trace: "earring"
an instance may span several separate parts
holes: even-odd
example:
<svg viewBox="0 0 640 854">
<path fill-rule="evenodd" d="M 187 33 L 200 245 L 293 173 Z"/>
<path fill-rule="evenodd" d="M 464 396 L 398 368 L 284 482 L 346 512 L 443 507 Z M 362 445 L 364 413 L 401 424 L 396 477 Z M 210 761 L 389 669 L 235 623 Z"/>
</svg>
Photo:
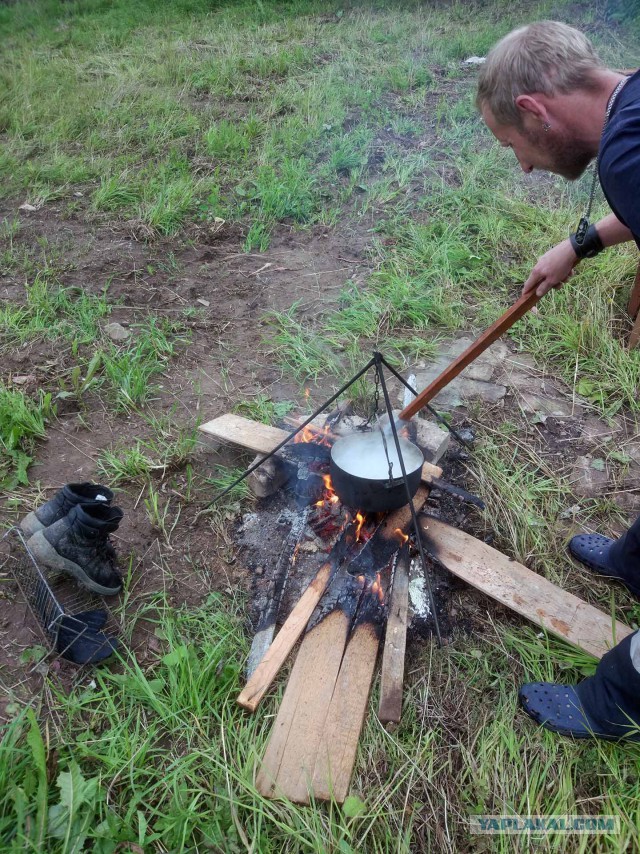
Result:
<svg viewBox="0 0 640 854">
<path fill-rule="evenodd" d="M 548 132 L 549 131 L 551 127 L 549 123 L 545 123 L 544 122 L 543 127 L 544 132 Z"/>
</svg>

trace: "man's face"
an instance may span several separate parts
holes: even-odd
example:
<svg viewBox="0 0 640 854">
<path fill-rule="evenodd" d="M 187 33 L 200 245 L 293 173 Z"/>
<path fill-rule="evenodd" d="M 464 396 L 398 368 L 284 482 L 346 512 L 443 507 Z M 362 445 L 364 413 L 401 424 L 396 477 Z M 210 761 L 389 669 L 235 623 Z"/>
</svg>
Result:
<svg viewBox="0 0 640 854">
<path fill-rule="evenodd" d="M 579 139 L 570 139 L 568 133 L 560 127 L 552 127 L 546 133 L 537 119 L 525 113 L 522 126 L 504 125 L 498 123 L 486 104 L 482 109 L 482 116 L 487 126 L 503 147 L 512 148 L 521 167 L 525 173 L 530 173 L 535 169 L 547 171 L 560 175 L 569 180 L 575 180 L 582 175 L 593 158 L 593 153 Z"/>
</svg>

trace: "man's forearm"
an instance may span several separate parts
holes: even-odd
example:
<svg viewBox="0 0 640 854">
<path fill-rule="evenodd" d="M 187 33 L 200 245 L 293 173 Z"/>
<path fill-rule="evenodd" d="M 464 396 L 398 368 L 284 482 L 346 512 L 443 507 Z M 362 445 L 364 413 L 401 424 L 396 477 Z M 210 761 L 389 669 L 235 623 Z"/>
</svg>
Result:
<svg viewBox="0 0 640 854">
<path fill-rule="evenodd" d="M 612 213 L 595 223 L 595 226 L 599 237 L 604 247 L 608 247 L 632 240 L 633 238 L 632 232 Z"/>
<path fill-rule="evenodd" d="M 539 258 L 523 288 L 523 295 L 535 290 L 541 296 L 566 281 L 570 276 L 579 262 L 576 250 L 572 244 L 573 236 L 563 241 Z M 633 236 L 630 230 L 613 214 L 609 214 L 594 225 L 602 246 L 597 246 L 597 250 L 632 240 Z"/>
</svg>

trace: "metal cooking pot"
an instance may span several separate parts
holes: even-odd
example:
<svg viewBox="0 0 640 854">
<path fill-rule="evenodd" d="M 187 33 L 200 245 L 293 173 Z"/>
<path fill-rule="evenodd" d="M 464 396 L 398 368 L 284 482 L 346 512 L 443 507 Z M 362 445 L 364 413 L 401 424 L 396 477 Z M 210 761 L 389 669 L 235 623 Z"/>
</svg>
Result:
<svg viewBox="0 0 640 854">
<path fill-rule="evenodd" d="M 392 436 L 387 441 L 388 461 L 381 431 L 344 436 L 334 443 L 331 452 L 330 471 L 333 489 L 346 506 L 368 512 L 380 512 L 394 510 L 406 505 L 408 501 L 400 464 Z M 399 438 L 400 447 L 412 498 L 419 486 L 424 458 L 422 451 L 415 445 L 403 438 Z M 392 463 L 391 478 L 389 474 L 389 459 Z"/>
<path fill-rule="evenodd" d="M 334 490 L 345 505 L 371 512 L 386 511 L 396 509 L 409 503 L 393 438 L 390 434 L 387 439 L 387 449 L 394 464 L 391 478 L 388 472 L 388 464 L 380 431 L 364 434 L 354 434 L 340 439 L 333 445 L 331 455 L 331 476 Z M 533 291 L 522 296 L 405 408 L 399 414 L 398 425 L 408 421 L 469 364 L 483 352 L 532 307 L 541 298 Z M 421 469 L 424 462 L 423 455 L 419 448 L 407 440 L 400 439 L 401 451 L 408 479 L 411 498 L 416 494 L 421 478 Z"/>
</svg>

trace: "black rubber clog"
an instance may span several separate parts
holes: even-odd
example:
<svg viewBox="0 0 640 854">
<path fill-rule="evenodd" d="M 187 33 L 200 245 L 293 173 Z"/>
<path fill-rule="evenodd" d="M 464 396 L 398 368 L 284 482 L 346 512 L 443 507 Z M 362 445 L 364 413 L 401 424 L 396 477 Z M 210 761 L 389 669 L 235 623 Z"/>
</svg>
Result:
<svg viewBox="0 0 640 854">
<path fill-rule="evenodd" d="M 560 734 L 577 738 L 590 738 L 597 737 L 609 739 L 617 737 L 598 731 L 590 721 L 582 706 L 580 699 L 574 687 L 545 682 L 524 684 L 520 689 L 519 697 L 523 710 L 539 724 L 547 729 Z"/>
<path fill-rule="evenodd" d="M 580 534 L 572 538 L 569 543 L 569 551 L 574 558 L 599 574 L 620 581 L 636 596 L 640 596 L 640 587 L 627 579 L 613 566 L 610 555 L 611 547 L 616 541 L 608 537 L 598 534 Z"/>
</svg>

